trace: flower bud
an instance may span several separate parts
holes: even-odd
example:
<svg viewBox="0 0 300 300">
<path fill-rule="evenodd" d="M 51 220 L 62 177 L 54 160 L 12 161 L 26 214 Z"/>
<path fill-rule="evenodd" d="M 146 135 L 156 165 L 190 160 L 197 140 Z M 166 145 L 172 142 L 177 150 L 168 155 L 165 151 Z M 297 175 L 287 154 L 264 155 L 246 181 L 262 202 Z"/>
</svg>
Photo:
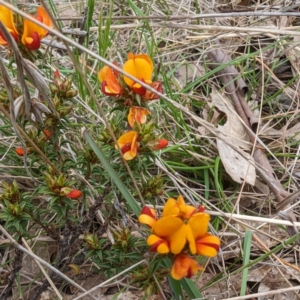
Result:
<svg viewBox="0 0 300 300">
<path fill-rule="evenodd" d="M 43 131 L 43 132 L 48 140 L 49 139 L 50 139 L 52 135 L 51 131 L 47 129 L 46 129 L 44 130 Z"/>
<path fill-rule="evenodd" d="M 74 89 L 71 89 L 67 91 L 65 95 L 65 98 L 72 98 L 76 96 L 77 96 L 78 92 L 78 91 Z"/>
<path fill-rule="evenodd" d="M 15 151 L 17 155 L 22 156 L 24 155 L 24 149 L 20 147 L 16 148 L 15 147 Z"/>
<path fill-rule="evenodd" d="M 68 188 L 69 187 L 65 187 L 61 189 L 61 194 L 62 194 L 67 197 L 71 199 L 77 199 L 82 196 L 82 192 L 80 190 Z"/>
<path fill-rule="evenodd" d="M 152 148 L 153 150 L 157 150 L 165 148 L 167 145 L 168 147 L 168 140 L 164 139 L 159 139 L 161 140 L 156 141 L 156 146 L 155 144 Z"/>
</svg>

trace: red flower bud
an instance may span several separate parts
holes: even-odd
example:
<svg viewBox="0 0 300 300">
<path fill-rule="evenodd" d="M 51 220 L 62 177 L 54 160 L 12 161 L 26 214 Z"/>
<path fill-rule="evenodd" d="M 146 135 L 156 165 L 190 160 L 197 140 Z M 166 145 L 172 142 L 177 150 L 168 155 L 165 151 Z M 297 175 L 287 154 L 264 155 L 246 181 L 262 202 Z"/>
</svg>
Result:
<svg viewBox="0 0 300 300">
<path fill-rule="evenodd" d="M 71 199 L 77 199 L 82 196 L 82 192 L 80 190 L 74 189 L 70 192 L 70 193 L 65 196 Z"/>
<path fill-rule="evenodd" d="M 17 155 L 22 156 L 24 155 L 24 149 L 20 147 L 18 148 L 16 148 L 15 151 Z"/>
<path fill-rule="evenodd" d="M 156 141 L 156 146 L 155 144 L 152 148 L 153 150 L 157 150 L 165 148 L 168 144 L 168 140 L 164 139 L 159 139 L 161 140 Z"/>
<path fill-rule="evenodd" d="M 51 134 L 50 130 L 47 129 L 43 130 L 43 131 L 45 135 L 48 139 L 52 136 L 52 132 Z"/>
</svg>

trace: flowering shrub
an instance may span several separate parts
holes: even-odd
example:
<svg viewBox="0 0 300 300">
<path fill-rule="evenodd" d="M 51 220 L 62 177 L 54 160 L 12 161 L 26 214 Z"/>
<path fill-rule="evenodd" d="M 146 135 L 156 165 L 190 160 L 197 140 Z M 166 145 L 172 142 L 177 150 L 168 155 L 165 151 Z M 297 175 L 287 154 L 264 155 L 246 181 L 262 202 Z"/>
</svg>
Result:
<svg viewBox="0 0 300 300">
<path fill-rule="evenodd" d="M 157 218 L 157 213 L 152 209 L 148 207 L 143 208 L 138 219 L 140 223 L 148 225 L 151 229 L 151 233 L 146 241 L 152 252 L 157 252 L 160 254 L 173 254 L 174 261 L 171 273 L 172 277 L 177 280 L 186 277 L 190 277 L 203 269 L 196 261 L 187 255 L 188 251 L 193 255 L 197 254 L 209 257 L 216 256 L 220 246 L 220 241 L 218 237 L 210 235 L 207 231 L 210 218 L 208 214 L 204 213 L 204 207 L 197 208 L 186 204 L 182 196 L 179 196 L 177 200 L 169 198 L 164 207 L 161 218 Z"/>
<path fill-rule="evenodd" d="M 147 106 L 147 100 L 155 100 L 159 98 L 155 93 L 149 91 L 143 86 L 126 76 L 122 76 L 115 70 L 105 65 L 98 73 L 98 78 L 101 84 L 101 91 L 108 96 L 112 96 L 126 108 L 130 107 L 127 118 L 128 123 L 134 130 L 125 133 L 120 136 L 117 142 L 116 149 L 120 148 L 124 160 L 132 160 L 140 153 L 147 152 L 147 149 L 158 150 L 165 148 L 168 144 L 167 139 L 161 139 L 154 131 L 154 122 L 146 124 L 148 115 L 152 115 Z M 146 54 L 137 54 L 129 53 L 128 58 L 123 67 L 124 71 L 158 91 L 162 94 L 162 82 L 152 82 L 153 71 L 154 67 L 151 58 Z M 145 107 L 140 106 L 141 103 Z M 142 101 L 140 104 L 140 97 Z"/>
</svg>

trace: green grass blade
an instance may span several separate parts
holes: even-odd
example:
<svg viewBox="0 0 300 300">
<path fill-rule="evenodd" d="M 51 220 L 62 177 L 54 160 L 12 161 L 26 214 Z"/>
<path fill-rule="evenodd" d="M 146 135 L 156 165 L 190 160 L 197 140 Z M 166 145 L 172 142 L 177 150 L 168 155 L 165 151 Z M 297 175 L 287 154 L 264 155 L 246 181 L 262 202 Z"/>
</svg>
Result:
<svg viewBox="0 0 300 300">
<path fill-rule="evenodd" d="M 190 298 L 190 299 L 201 298 L 201 299 L 203 298 L 202 295 L 197 287 L 193 281 L 187 278 L 185 278 L 180 281 L 182 286 Z"/>
<path fill-rule="evenodd" d="M 168 280 L 172 291 L 174 293 L 175 299 L 183 299 L 183 295 L 182 288 L 180 282 L 180 281 L 174 279 L 170 276 L 168 276 Z"/>
<path fill-rule="evenodd" d="M 139 215 L 141 210 L 139 206 L 135 200 L 129 192 L 123 183 L 120 179 L 118 175 L 112 167 L 95 142 L 87 132 L 88 131 L 84 131 L 84 137 L 91 147 L 101 162 L 103 166 L 109 174 L 111 178 L 114 182 L 124 197 L 130 207 L 137 217 Z"/>
<path fill-rule="evenodd" d="M 243 246 L 243 251 L 244 255 L 243 262 L 243 266 L 245 266 L 249 264 L 250 253 L 251 251 L 252 233 L 251 231 L 246 231 L 245 234 Z M 240 296 L 242 296 L 246 295 L 247 283 L 248 272 L 249 268 L 248 269 L 247 267 L 243 269 L 242 274 L 242 280 L 241 285 Z"/>
</svg>

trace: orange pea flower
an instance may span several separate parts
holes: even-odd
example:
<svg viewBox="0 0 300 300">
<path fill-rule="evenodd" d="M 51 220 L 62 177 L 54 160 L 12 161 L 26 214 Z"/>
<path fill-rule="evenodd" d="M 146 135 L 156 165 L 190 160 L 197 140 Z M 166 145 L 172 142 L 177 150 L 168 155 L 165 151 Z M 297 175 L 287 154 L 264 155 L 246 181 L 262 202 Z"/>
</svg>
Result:
<svg viewBox="0 0 300 300">
<path fill-rule="evenodd" d="M 131 160 L 136 157 L 137 153 L 138 146 L 137 141 L 138 135 L 136 131 L 129 131 L 121 136 L 118 140 L 117 142 L 123 154 L 123 158 L 126 160 Z"/>
<path fill-rule="evenodd" d="M 164 148 L 168 146 L 168 140 L 164 139 L 161 139 L 156 141 L 156 145 L 152 146 L 152 149 L 155 150 L 159 150 Z"/>
<path fill-rule="evenodd" d="M 140 216 L 139 215 L 138 219 L 140 223 L 148 225 L 151 229 L 152 228 L 157 220 L 157 215 L 155 210 L 146 206 L 142 209 Z"/>
<path fill-rule="evenodd" d="M 151 251 L 156 251 L 162 254 L 168 253 L 179 254 L 188 243 L 191 254 L 195 254 L 197 253 L 206 256 L 212 257 L 216 255 L 220 246 L 220 241 L 218 238 L 207 233 L 210 216 L 203 212 L 203 208 L 201 206 L 199 209 L 189 205 L 186 205 L 182 196 L 179 196 L 177 200 L 170 198 L 165 205 L 162 215 L 162 218 L 156 221 L 152 226 L 152 233 L 147 240 L 147 244 L 151 247 Z"/>
<path fill-rule="evenodd" d="M 138 107 L 134 106 L 130 108 L 128 116 L 128 122 L 131 127 L 133 127 L 135 122 L 139 124 L 143 124 L 146 122 L 148 113 L 149 114 L 152 114 L 148 110 L 142 107 Z"/>
<path fill-rule="evenodd" d="M 42 40 L 48 33 L 49 32 L 38 25 L 25 18 L 24 21 L 24 30 L 23 35 L 21 40 L 22 42 L 28 49 L 33 50 L 37 50 L 40 46 L 40 40 Z M 52 22 L 49 16 L 46 11 L 43 7 L 39 6 L 35 17 L 39 22 L 46 25 L 50 28 L 52 26 Z"/>
<path fill-rule="evenodd" d="M 104 94 L 110 96 L 117 96 L 122 94 L 122 88 L 118 80 L 119 75 L 118 72 L 108 66 L 104 66 L 98 73 L 98 78 L 102 85 L 101 84 L 101 89 Z"/>
<path fill-rule="evenodd" d="M 192 258 L 185 254 L 180 254 L 175 257 L 175 258 L 171 272 L 171 276 L 176 280 L 179 280 L 185 277 L 189 278 L 192 276 L 196 275 L 200 270 L 205 270 L 198 263 L 198 262 L 193 259 Z"/>
<path fill-rule="evenodd" d="M 8 8 L 2 5 L 0 5 L 0 20 L 1 20 L 3 24 L 13 37 L 16 41 L 17 40 L 19 35 L 15 26 L 13 18 L 13 11 Z M 0 45 L 6 46 L 8 44 L 1 31 L 0 32 Z"/>
<path fill-rule="evenodd" d="M 125 63 L 123 67 L 123 70 L 131 75 L 136 78 L 144 82 L 149 85 L 152 84 L 153 63 L 151 59 L 148 55 L 144 54 L 140 54 L 134 55 L 133 53 L 129 53 L 128 55 L 128 59 Z M 143 96 L 146 92 L 146 88 L 137 83 L 133 80 L 125 76 L 124 75 L 124 80 L 127 85 L 136 93 Z"/>
</svg>

